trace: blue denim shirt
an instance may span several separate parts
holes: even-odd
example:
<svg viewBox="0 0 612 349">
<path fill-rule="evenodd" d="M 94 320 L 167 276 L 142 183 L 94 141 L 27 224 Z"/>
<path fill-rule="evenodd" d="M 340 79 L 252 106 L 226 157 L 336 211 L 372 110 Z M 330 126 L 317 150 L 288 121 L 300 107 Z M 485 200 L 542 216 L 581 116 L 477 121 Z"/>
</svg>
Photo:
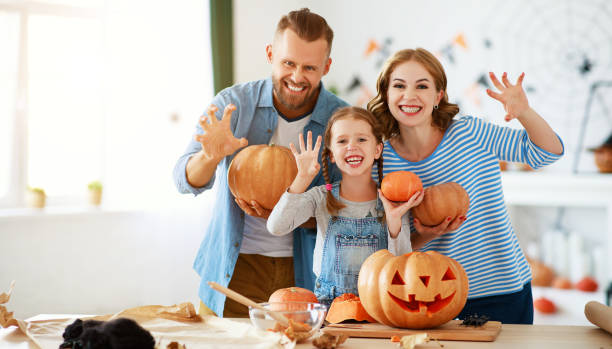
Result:
<svg viewBox="0 0 612 349">
<path fill-rule="evenodd" d="M 225 296 L 209 287 L 206 282 L 214 281 L 224 286 L 228 285 L 231 280 L 242 242 L 244 225 L 244 213 L 235 202 L 227 184 L 227 170 L 235 154 L 225 157 L 218 165 L 215 175 L 204 187 L 196 188 L 188 184 L 186 177 L 186 163 L 191 156 L 201 150 L 201 143 L 191 140 L 184 154 L 178 159 L 174 169 L 174 181 L 180 193 L 192 193 L 197 195 L 211 188 L 216 180 L 218 184 L 215 202 L 215 211 L 196 256 L 193 267 L 201 278 L 198 294 L 203 303 L 221 317 L 223 313 Z M 232 102 L 237 108 L 232 115 L 231 128 L 234 136 L 238 138 L 245 137 L 250 145 L 261 144 L 268 144 L 277 125 L 278 114 L 273 104 L 273 86 L 271 78 L 235 85 L 225 89 L 216 95 L 212 102 L 219 110 L 216 115 L 219 120 L 226 105 Z M 316 230 L 299 228 L 294 231 L 293 248 L 295 279 L 296 285 L 313 290 L 315 277 L 312 271 L 312 261 L 316 235 Z M 315 140 L 318 135 L 323 135 L 327 122 L 335 110 L 348 104 L 325 89 L 321 82 L 321 89 L 309 122 L 304 128 L 304 138 L 309 130 Z M 318 173 L 310 187 L 324 184 L 323 173 Z M 331 166 L 331 181 L 340 180 L 340 174 L 335 166 Z M 198 123 L 196 133 L 200 134 L 204 133 Z"/>
</svg>

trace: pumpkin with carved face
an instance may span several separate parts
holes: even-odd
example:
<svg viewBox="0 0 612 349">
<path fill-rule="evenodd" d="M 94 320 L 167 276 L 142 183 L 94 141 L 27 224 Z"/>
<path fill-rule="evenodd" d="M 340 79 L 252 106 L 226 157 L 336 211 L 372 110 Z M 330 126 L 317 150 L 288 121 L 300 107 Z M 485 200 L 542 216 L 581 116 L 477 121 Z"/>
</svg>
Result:
<svg viewBox="0 0 612 349">
<path fill-rule="evenodd" d="M 453 259 L 434 251 L 408 253 L 400 256 L 396 256 L 384 249 L 376 252 L 367 258 L 362 265 L 358 279 L 358 289 L 361 302 L 367 313 L 379 322 L 389 326 L 414 329 L 431 328 L 441 325 L 455 318 L 461 311 L 466 303 L 468 292 L 468 277 L 462 266 Z"/>
</svg>

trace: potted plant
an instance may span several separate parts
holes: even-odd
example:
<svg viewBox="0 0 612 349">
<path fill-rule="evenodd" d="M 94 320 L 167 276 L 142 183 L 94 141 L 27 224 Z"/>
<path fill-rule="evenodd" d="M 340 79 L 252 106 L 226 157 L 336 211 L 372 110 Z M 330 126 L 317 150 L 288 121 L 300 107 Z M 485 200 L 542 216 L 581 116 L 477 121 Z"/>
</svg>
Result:
<svg viewBox="0 0 612 349">
<path fill-rule="evenodd" d="M 28 187 L 26 194 L 26 203 L 28 207 L 35 208 L 44 208 L 46 200 L 46 195 L 45 191 L 41 188 L 33 187 Z"/>
<path fill-rule="evenodd" d="M 88 186 L 89 198 L 89 202 L 91 205 L 98 206 L 101 204 L 102 196 L 102 191 L 103 187 L 101 182 L 96 180 L 89 183 Z"/>
</svg>

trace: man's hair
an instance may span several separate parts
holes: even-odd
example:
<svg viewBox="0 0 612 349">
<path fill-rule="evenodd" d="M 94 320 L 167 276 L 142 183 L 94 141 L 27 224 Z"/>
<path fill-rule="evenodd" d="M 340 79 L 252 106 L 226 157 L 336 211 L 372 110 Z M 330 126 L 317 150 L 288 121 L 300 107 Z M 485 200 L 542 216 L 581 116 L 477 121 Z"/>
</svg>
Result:
<svg viewBox="0 0 612 349">
<path fill-rule="evenodd" d="M 276 36 L 282 33 L 287 29 L 293 30 L 300 38 L 309 42 L 315 41 L 323 37 L 328 42 L 328 56 L 331 51 L 333 36 L 333 31 L 329 26 L 324 18 L 319 15 L 312 12 L 307 8 L 302 8 L 302 9 L 290 12 L 286 15 L 282 17 L 278 23 L 276 31 Z"/>
</svg>

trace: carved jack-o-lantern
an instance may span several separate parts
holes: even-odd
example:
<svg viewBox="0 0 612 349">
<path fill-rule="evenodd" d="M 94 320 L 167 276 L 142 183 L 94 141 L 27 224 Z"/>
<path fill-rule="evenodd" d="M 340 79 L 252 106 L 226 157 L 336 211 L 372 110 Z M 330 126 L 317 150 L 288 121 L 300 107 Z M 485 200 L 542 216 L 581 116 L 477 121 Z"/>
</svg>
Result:
<svg viewBox="0 0 612 349">
<path fill-rule="evenodd" d="M 365 260 L 360 270 L 358 281 L 358 289 L 361 302 L 367 313 L 381 323 L 395 327 L 419 329 L 436 327 L 453 319 L 460 313 L 466 303 L 468 291 L 468 280 L 467 275 L 461 265 L 453 259 L 434 251 L 408 253 L 400 256 L 395 256 L 387 250 L 379 250 Z"/>
</svg>

